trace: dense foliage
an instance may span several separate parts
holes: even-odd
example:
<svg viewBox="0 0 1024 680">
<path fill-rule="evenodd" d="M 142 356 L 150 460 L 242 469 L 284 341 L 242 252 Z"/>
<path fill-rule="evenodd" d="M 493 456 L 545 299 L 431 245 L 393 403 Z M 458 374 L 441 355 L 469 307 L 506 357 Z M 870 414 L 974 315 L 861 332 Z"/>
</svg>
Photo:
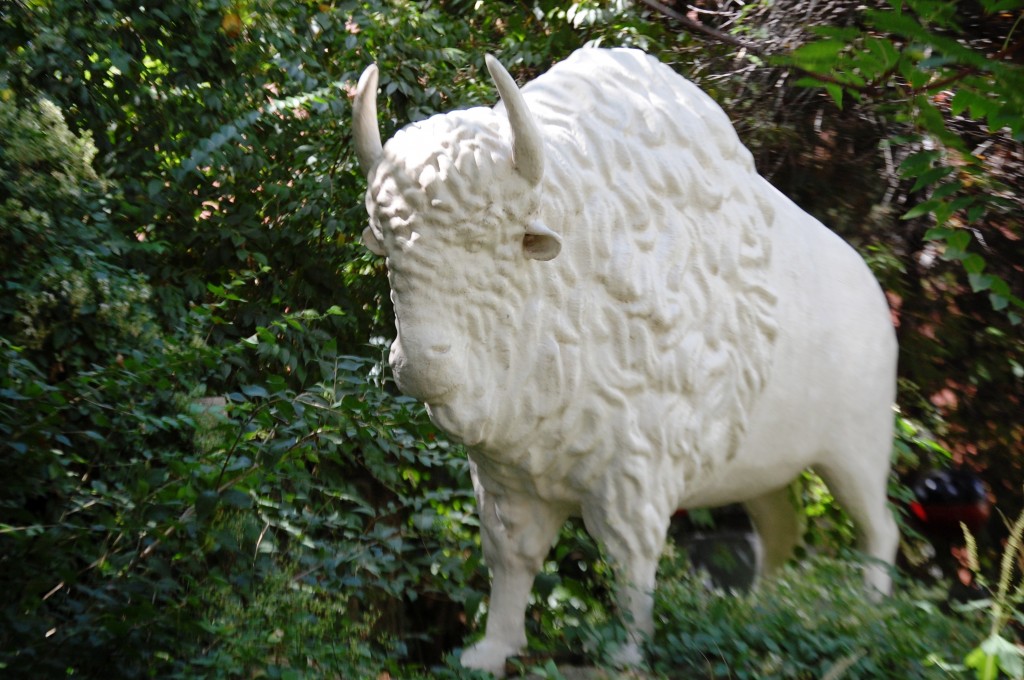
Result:
<svg viewBox="0 0 1024 680">
<path fill-rule="evenodd" d="M 924 1 L 865 11 L 856 25 L 817 27 L 818 38 L 800 47 L 783 61 L 810 73 L 797 84 L 825 87 L 838 105 L 852 105 L 855 111 L 874 110 L 888 124 L 878 141 L 889 165 L 890 186 L 883 206 L 893 227 L 870 236 L 900 329 L 904 410 L 929 422 L 959 458 L 986 469 L 1008 515 L 1019 505 L 1023 432 L 1017 414 L 1022 406 L 1021 321 L 1024 310 L 1024 251 L 1021 246 L 1024 200 L 1019 189 L 1024 183 L 1024 71 L 1021 60 L 1021 2 L 985 1 L 973 6 Z"/>
<path fill-rule="evenodd" d="M 350 147 L 349 98 L 356 77 L 371 60 L 381 65 L 381 132 L 448 108 L 494 101 L 482 56 L 493 51 L 522 78 L 533 77 L 583 43 L 644 47 L 701 84 L 725 106 L 767 177 L 860 248 L 889 292 L 903 345 L 898 449 L 901 473 L 961 460 L 983 470 L 1007 514 L 1020 506 L 1024 346 L 1022 342 L 1022 39 L 1021 2 L 929 0 L 863 7 L 847 0 L 697 3 L 692 11 L 651 2 L 359 2 L 14 0 L 0 5 L 0 413 L 0 672 L 17 676 L 188 677 L 466 677 L 449 656 L 480 628 L 486 591 L 465 457 L 429 424 L 420 406 L 396 395 L 383 364 L 391 317 L 382 264 L 361 248 L 363 182 Z M 652 654 L 654 672 L 669 677 L 817 677 L 841 667 L 846 677 L 870 677 L 877 668 L 903 667 L 906 678 L 946 672 L 922 662 L 932 652 L 953 665 L 981 639 L 934 612 L 917 593 L 868 609 L 829 562 L 739 599 L 707 592 L 670 562 Z M 607 568 L 579 526 L 569 525 L 539 580 L 529 626 L 542 649 L 596 654 L 617 638 Z M 850 541 L 850 527 L 818 480 L 802 485 L 812 547 L 833 554 Z M 995 558 L 981 546 L 979 572 Z"/>
<path fill-rule="evenodd" d="M 759 679 L 770 678 L 927 678 L 948 677 L 934 662 L 943 655 L 961 659 L 973 645 L 969 627 L 941 615 L 933 601 L 899 596 L 878 604 L 865 599 L 858 573 L 841 563 L 811 561 L 746 595 L 703 591 L 699 582 L 687 573 L 678 573 L 660 588 L 657 608 L 662 620 L 661 633 L 652 644 L 653 668 L 670 677 Z"/>
</svg>

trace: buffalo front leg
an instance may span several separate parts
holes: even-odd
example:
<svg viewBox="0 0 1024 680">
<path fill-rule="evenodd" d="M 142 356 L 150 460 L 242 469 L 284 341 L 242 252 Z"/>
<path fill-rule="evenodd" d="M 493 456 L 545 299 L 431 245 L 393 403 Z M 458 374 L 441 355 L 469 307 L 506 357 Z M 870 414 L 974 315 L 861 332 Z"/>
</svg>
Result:
<svg viewBox="0 0 1024 680">
<path fill-rule="evenodd" d="M 489 671 L 499 677 L 504 677 L 506 659 L 520 652 L 527 645 L 524 616 L 533 583 L 556 536 L 568 513 L 530 496 L 493 492 L 476 482 L 484 558 L 492 573 L 490 600 L 484 638 L 463 653 L 460 661 L 464 667 Z"/>
<path fill-rule="evenodd" d="M 605 548 L 614 569 L 617 590 L 616 597 L 627 631 L 627 642 L 612 654 L 613 661 L 620 666 L 637 666 L 643 663 L 642 644 L 653 635 L 653 598 L 658 563 L 665 543 L 669 520 L 668 515 L 642 496 L 633 495 L 634 503 L 619 506 L 597 499 L 583 508 L 583 519 L 588 530 Z"/>
</svg>

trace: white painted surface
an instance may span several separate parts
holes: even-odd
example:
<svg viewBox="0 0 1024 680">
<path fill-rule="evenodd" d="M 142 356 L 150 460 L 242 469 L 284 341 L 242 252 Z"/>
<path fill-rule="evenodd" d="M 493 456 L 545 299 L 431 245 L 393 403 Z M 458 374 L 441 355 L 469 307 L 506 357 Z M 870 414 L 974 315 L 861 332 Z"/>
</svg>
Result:
<svg viewBox="0 0 1024 680">
<path fill-rule="evenodd" d="M 398 331 L 389 360 L 401 391 L 424 401 L 434 422 L 468 447 L 481 517 L 484 554 L 493 576 L 486 636 L 463 655 L 463 664 L 501 674 L 505 658 L 526 645 L 523 614 L 533 579 L 566 517 L 578 514 L 615 562 L 622 606 L 631 613 L 634 637 L 619 655 L 625 664 L 640 662 L 639 638 L 652 631 L 651 594 L 670 516 L 676 509 L 745 501 L 762 538 L 769 569 L 785 560 L 799 536 L 785 488 L 806 466 L 816 468 L 858 524 L 866 553 L 891 563 L 899 536 L 886 504 L 897 349 L 886 300 L 857 252 L 760 178 L 725 114 L 704 92 L 638 50 L 584 49 L 519 90 L 500 64 L 487 60 L 503 101 L 495 107 L 450 112 L 404 128 L 382 147 L 376 127 L 376 67 L 370 67 L 361 80 L 355 108 L 356 148 L 368 180 L 366 245 L 387 258 Z M 888 575 L 877 567 L 867 571 L 868 583 L 885 593 Z"/>
</svg>

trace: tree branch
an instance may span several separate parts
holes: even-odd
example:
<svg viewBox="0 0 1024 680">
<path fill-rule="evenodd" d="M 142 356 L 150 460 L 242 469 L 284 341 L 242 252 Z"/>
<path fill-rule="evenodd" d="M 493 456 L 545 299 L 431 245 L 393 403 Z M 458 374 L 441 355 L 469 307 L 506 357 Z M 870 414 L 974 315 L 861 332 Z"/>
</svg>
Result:
<svg viewBox="0 0 1024 680">
<path fill-rule="evenodd" d="M 748 43 L 728 34 L 705 25 L 701 22 L 695 21 L 656 0 L 639 0 L 645 5 L 679 22 L 686 28 L 691 31 L 702 33 L 718 41 L 745 49 L 749 52 L 760 55 L 761 51 L 756 45 Z"/>
</svg>

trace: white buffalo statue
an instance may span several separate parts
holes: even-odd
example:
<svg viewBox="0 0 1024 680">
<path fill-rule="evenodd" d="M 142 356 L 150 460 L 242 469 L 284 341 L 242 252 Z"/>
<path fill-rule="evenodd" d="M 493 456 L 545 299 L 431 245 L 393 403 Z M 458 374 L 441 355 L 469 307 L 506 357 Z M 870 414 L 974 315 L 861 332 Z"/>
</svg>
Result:
<svg viewBox="0 0 1024 680">
<path fill-rule="evenodd" d="M 370 65 L 360 79 L 354 105 L 354 148 L 368 180 L 365 246 L 386 259 L 398 330 L 389 359 L 398 388 L 425 403 L 432 421 L 468 448 L 492 587 L 484 638 L 461 655 L 463 665 L 503 674 L 506 658 L 526 646 L 524 613 L 535 576 L 566 518 L 578 515 L 612 560 L 629 641 L 617 656 L 627 664 L 641 661 L 640 642 L 651 633 L 655 571 L 676 509 L 744 502 L 762 540 L 767 570 L 785 563 L 799 539 L 799 516 L 791 504 L 789 485 L 806 467 L 818 472 L 858 526 L 869 586 L 886 593 L 899 532 L 887 507 L 897 347 L 886 299 L 865 263 L 852 248 L 762 179 L 724 112 L 704 92 L 655 59 L 635 49 L 581 49 L 521 89 L 496 59 L 486 61 L 502 101 L 493 108 L 458 110 L 409 125 L 382 146 L 376 118 L 377 67 Z"/>
</svg>

